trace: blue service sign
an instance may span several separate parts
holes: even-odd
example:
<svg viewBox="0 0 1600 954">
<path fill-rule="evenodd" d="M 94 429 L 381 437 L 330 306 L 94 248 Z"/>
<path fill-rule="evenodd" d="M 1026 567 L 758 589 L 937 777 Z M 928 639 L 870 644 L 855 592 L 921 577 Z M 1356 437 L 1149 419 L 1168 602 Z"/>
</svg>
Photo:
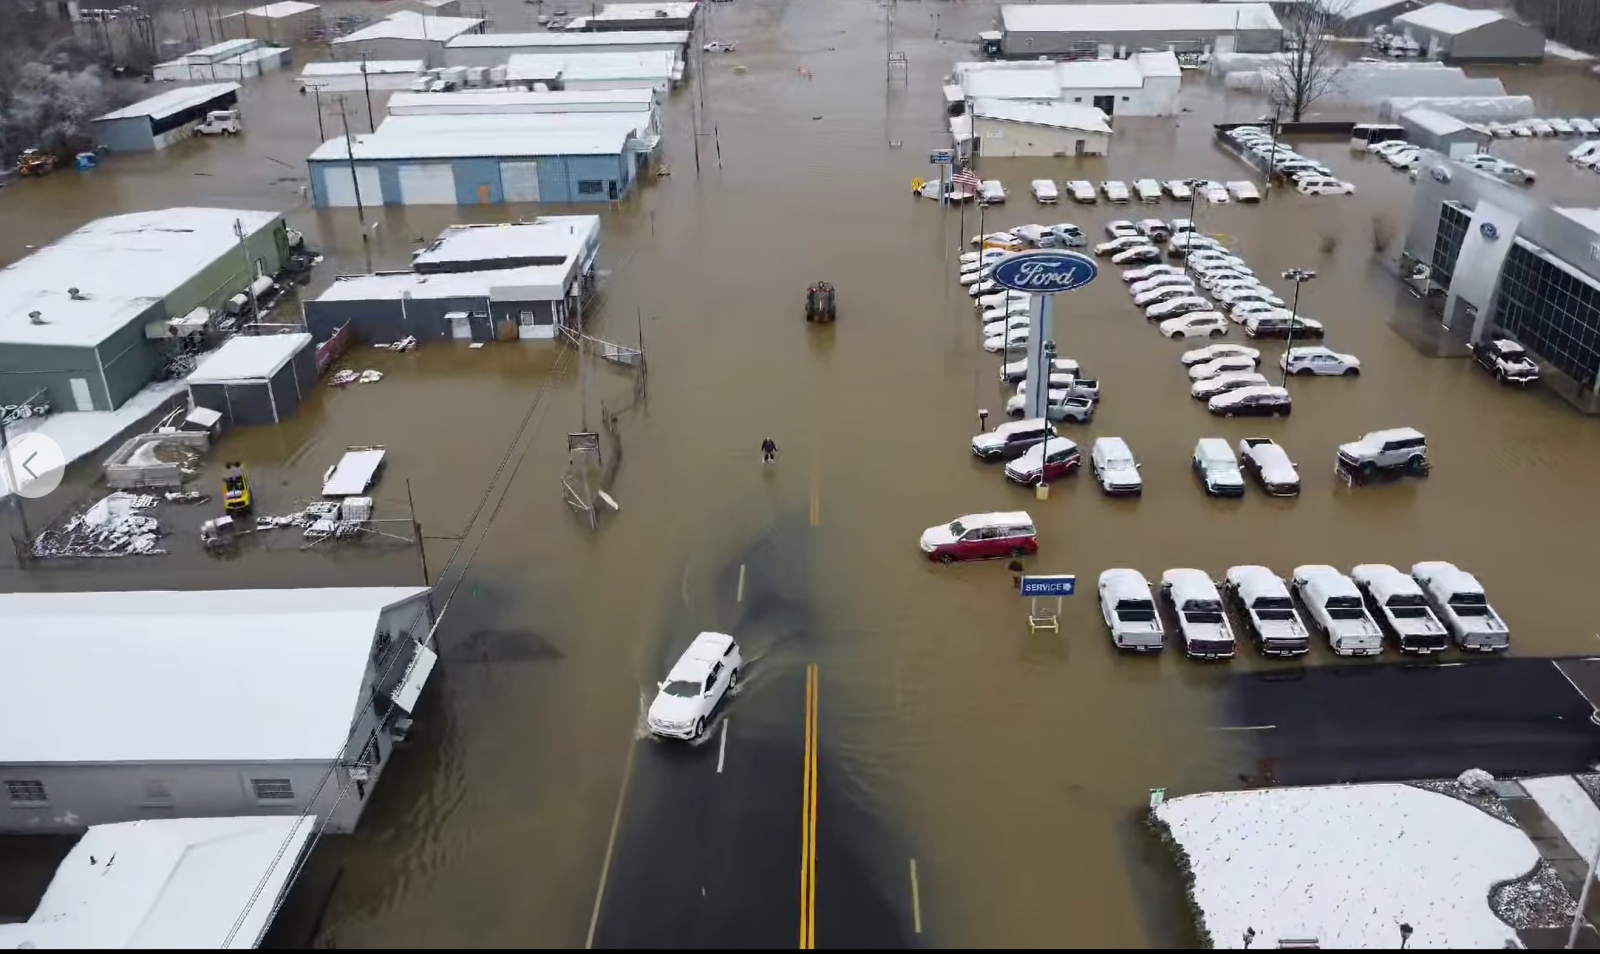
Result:
<svg viewBox="0 0 1600 954">
<path fill-rule="evenodd" d="M 930 153 L 929 164 L 940 165 L 948 165 L 953 164 L 955 156 L 954 150 L 935 150 Z"/>
<path fill-rule="evenodd" d="M 1498 228 L 1491 222 L 1484 221 L 1480 226 L 1480 231 L 1482 235 L 1487 241 L 1496 241 L 1500 236 Z"/>
<path fill-rule="evenodd" d="M 1001 287 L 1034 294 L 1054 294 L 1073 290 L 1088 284 L 1097 276 L 1098 268 L 1094 260 L 1086 255 L 1066 250 L 1040 250 L 1015 253 L 1000 259 L 993 269 L 992 278 Z"/>
<path fill-rule="evenodd" d="M 1021 579 L 1021 592 L 1024 597 L 1072 596 L 1075 592 L 1076 579 L 1075 575 L 1065 574 L 1055 575 L 1024 575 Z"/>
</svg>

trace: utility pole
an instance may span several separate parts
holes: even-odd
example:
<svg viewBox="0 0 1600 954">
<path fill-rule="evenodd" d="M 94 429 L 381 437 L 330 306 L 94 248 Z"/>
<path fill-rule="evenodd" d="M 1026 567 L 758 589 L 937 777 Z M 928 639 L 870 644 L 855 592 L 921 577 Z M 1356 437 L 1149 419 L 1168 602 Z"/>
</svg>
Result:
<svg viewBox="0 0 1600 954">
<path fill-rule="evenodd" d="M 1298 301 L 1302 284 L 1316 277 L 1316 271 L 1297 268 L 1291 268 L 1282 273 L 1283 278 L 1294 282 L 1294 291 L 1291 308 L 1291 314 L 1283 361 L 1283 372 L 1279 387 L 1286 387 L 1290 353 L 1293 347 L 1294 333 L 1298 320 Z"/>
<path fill-rule="evenodd" d="M 375 126 L 369 79 L 367 68 L 368 53 L 364 51 L 361 55 L 361 72 L 369 121 L 369 131 L 375 132 Z"/>
<path fill-rule="evenodd" d="M 327 137 L 324 130 L 323 117 L 320 106 L 320 87 L 312 86 L 311 88 L 314 95 L 314 100 L 317 113 L 317 118 L 319 137 L 319 142 L 326 142 Z"/>
<path fill-rule="evenodd" d="M 352 178 L 352 183 L 363 244 L 368 243 L 368 238 L 364 215 L 364 208 L 361 195 L 360 183 L 356 170 L 353 153 L 353 141 L 349 130 L 347 116 L 344 106 L 344 100 L 342 95 L 339 99 L 341 119 L 346 147 L 347 165 Z"/>
</svg>

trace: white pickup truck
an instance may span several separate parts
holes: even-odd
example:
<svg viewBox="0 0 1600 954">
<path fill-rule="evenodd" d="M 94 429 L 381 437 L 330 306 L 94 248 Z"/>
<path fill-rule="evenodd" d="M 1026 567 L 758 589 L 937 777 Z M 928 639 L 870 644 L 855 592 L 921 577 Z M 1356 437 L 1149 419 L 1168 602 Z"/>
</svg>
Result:
<svg viewBox="0 0 1600 954">
<path fill-rule="evenodd" d="M 1306 609 L 1314 626 L 1324 632 L 1334 654 L 1344 656 L 1376 656 L 1382 652 L 1383 633 L 1366 608 L 1360 591 L 1350 578 L 1330 565 L 1305 565 L 1294 568 L 1291 586 Z"/>
<path fill-rule="evenodd" d="M 1163 627 L 1146 578 L 1137 569 L 1113 568 L 1103 572 L 1099 579 L 1099 597 L 1103 615 L 1116 649 L 1137 652 L 1160 652 L 1164 644 Z"/>
<path fill-rule="evenodd" d="M 1484 589 L 1472 575 L 1447 562 L 1430 561 L 1413 564 L 1412 577 L 1421 587 L 1434 611 L 1462 649 L 1478 651 L 1503 651 L 1508 649 L 1510 640 L 1508 627 L 1487 600 Z"/>
<path fill-rule="evenodd" d="M 1223 586 L 1225 593 L 1231 595 L 1244 618 L 1248 632 L 1255 638 L 1262 654 L 1272 656 L 1292 656 L 1304 654 L 1309 651 L 1309 634 L 1294 607 L 1291 595 L 1283 580 L 1265 566 L 1244 565 L 1229 568 Z"/>
<path fill-rule="evenodd" d="M 208 112 L 204 122 L 195 127 L 195 135 L 235 135 L 242 131 L 242 123 L 240 110 L 235 109 Z"/>
<path fill-rule="evenodd" d="M 1364 564 L 1353 567 L 1351 575 L 1366 597 L 1370 608 L 1394 634 L 1402 652 L 1429 654 L 1445 650 L 1449 643 L 1449 633 L 1433 611 L 1422 589 L 1414 579 L 1392 566 L 1383 564 Z"/>
</svg>

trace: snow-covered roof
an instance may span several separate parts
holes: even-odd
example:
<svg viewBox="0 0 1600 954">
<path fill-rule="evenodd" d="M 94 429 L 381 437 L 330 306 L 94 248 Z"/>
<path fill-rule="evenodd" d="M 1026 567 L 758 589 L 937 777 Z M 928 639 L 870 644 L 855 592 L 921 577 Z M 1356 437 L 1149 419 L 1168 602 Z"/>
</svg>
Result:
<svg viewBox="0 0 1600 954">
<path fill-rule="evenodd" d="M 1146 77 L 1165 77 L 1174 78 L 1181 77 L 1182 72 L 1175 53 L 1169 49 L 1161 51 L 1148 51 L 1136 53 L 1132 58 Z"/>
<path fill-rule="evenodd" d="M 1398 16 L 1392 22 L 1397 26 L 1410 26 L 1445 35 L 1457 35 L 1488 24 L 1506 19 L 1502 14 L 1492 10 L 1468 9 L 1445 3 L 1435 3 Z"/>
<path fill-rule="evenodd" d="M 368 74 L 421 73 L 426 67 L 426 61 L 419 60 L 370 60 L 365 62 L 365 71 L 361 61 L 339 61 L 308 63 L 303 66 L 300 74 L 301 78 L 316 76 L 359 76 L 364 72 Z"/>
<path fill-rule="evenodd" d="M 1011 33 L 1046 33 L 1101 34 L 1111 32 L 1150 32 L 1171 33 L 1188 31 L 1225 33 L 1242 30 L 1281 30 L 1282 26 L 1268 3 L 1143 3 L 1003 5 L 1000 17 L 1005 30 Z"/>
<path fill-rule="evenodd" d="M 976 118 L 1110 134 L 1111 130 L 1102 111 L 1094 107 L 1062 103 L 1030 103 L 1001 100 L 982 99 L 974 101 L 972 111 Z"/>
<path fill-rule="evenodd" d="M 966 97 L 971 98 L 1018 100 L 1054 100 L 1060 98 L 1062 86 L 1054 63 L 1042 62 L 1025 63 L 957 64 L 956 71 Z"/>
<path fill-rule="evenodd" d="M 170 89 L 99 117 L 94 121 L 103 121 L 147 117 L 151 119 L 160 119 L 238 91 L 241 86 L 236 83 L 218 83 L 195 86 L 178 87 Z"/>
<path fill-rule="evenodd" d="M 1402 113 L 1400 118 L 1436 136 L 1452 135 L 1468 129 L 1467 124 L 1453 116 L 1427 108 L 1415 108 Z"/>
<path fill-rule="evenodd" d="M 480 26 L 484 21 L 478 18 L 425 15 L 410 11 L 399 11 L 373 24 L 332 41 L 335 45 L 387 39 L 430 41 L 446 41 Z"/>
<path fill-rule="evenodd" d="M 639 133 L 643 121 L 638 113 L 606 112 L 561 113 L 438 114 L 395 116 L 382 121 L 376 133 L 354 136 L 348 150 L 357 160 L 578 155 L 620 155 Z M 341 136 L 324 144 L 310 155 L 310 161 L 347 160 L 346 140 Z"/>
<path fill-rule="evenodd" d="M 511 82 L 548 80 L 559 77 L 563 82 L 609 80 L 638 80 L 669 81 L 675 73 L 677 54 L 670 50 L 627 50 L 629 51 L 576 53 L 568 52 L 517 54 L 508 58 L 506 79 Z"/>
<path fill-rule="evenodd" d="M 320 9 L 318 5 L 297 0 L 280 0 L 276 2 L 242 11 L 247 15 L 272 19 L 285 18 Z"/>
<path fill-rule="evenodd" d="M 575 33 L 501 33 L 467 34 L 452 39 L 446 46 L 451 49 L 470 48 L 569 47 L 673 45 L 679 47 L 686 47 L 690 34 L 686 31 L 599 31 Z"/>
<path fill-rule="evenodd" d="M 540 112 L 551 113 L 578 112 L 650 112 L 656 101 L 656 93 L 650 88 L 636 87 L 612 90 L 527 91 L 515 89 L 497 89 L 455 92 L 395 92 L 388 101 L 386 108 L 392 116 L 415 115 Z"/>
<path fill-rule="evenodd" d="M 280 222 L 282 213 L 208 208 L 173 208 L 101 218 L 85 225 L 61 239 L 0 270 L 0 344 L 93 347 L 129 323 L 223 256 L 239 256 L 234 223 L 240 222 L 249 236 Z M 34 323 L 28 316 L 38 310 L 42 323 Z M 69 292 L 75 287 L 80 293 L 75 299 Z"/>
<path fill-rule="evenodd" d="M 317 821 L 309 816 L 150 819 L 90 827 L 60 864 L 34 915 L 25 923 L 0 925 L 0 948 L 73 949 L 250 949 L 258 947 Z"/>
<path fill-rule="evenodd" d="M 341 756 L 354 717 L 366 701 L 363 689 L 381 610 L 428 591 L 419 587 L 0 594 L 0 696 L 14 709 L 0 723 L 0 764 L 322 761 Z"/>
<path fill-rule="evenodd" d="M 240 55 L 248 51 L 265 45 L 263 40 L 256 38 L 237 38 L 222 41 L 207 47 L 192 51 L 179 57 L 171 62 L 178 63 L 210 63 Z"/>
<path fill-rule="evenodd" d="M 491 225 L 462 225 L 449 227 L 432 243 L 413 256 L 413 267 L 456 262 L 485 262 L 507 260 L 550 259 L 567 264 L 598 238 L 601 220 L 596 215 L 543 216 L 532 222 Z"/>
<path fill-rule="evenodd" d="M 598 12 L 586 19 L 593 20 L 687 19 L 692 16 L 698 4 L 694 2 L 660 2 L 656 3 L 612 3 L 603 5 Z"/>
<path fill-rule="evenodd" d="M 1333 17 L 1340 20 L 1350 20 L 1366 16 L 1397 7 L 1410 5 L 1415 0 L 1338 0 L 1334 5 Z"/>
<path fill-rule="evenodd" d="M 506 300 L 558 300 L 564 296 L 570 269 L 568 265 L 551 265 L 474 271 L 420 274 L 409 271 L 338 277 L 315 301 L 322 302 L 399 300 L 403 295 L 420 300 L 494 297 Z"/>
<path fill-rule="evenodd" d="M 1144 76 L 1137 62 L 1131 59 L 1109 59 L 1105 60 L 1082 60 L 1061 62 L 1056 67 L 1057 80 L 1063 89 L 1140 88 L 1144 83 Z"/>
<path fill-rule="evenodd" d="M 235 335 L 214 353 L 202 359 L 188 378 L 189 384 L 218 384 L 269 379 L 300 351 L 312 344 L 312 336 L 306 332 L 270 335 Z"/>
</svg>

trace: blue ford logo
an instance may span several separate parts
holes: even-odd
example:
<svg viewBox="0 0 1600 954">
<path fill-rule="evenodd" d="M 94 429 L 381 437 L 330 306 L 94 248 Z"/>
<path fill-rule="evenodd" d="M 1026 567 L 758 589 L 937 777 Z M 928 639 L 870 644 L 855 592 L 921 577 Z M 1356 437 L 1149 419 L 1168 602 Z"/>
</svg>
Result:
<svg viewBox="0 0 1600 954">
<path fill-rule="evenodd" d="M 1494 241 L 1498 239 L 1500 234 L 1498 228 L 1491 222 L 1483 222 L 1480 226 L 1480 232 L 1485 239 L 1490 241 Z"/>
<path fill-rule="evenodd" d="M 993 279 L 999 286 L 1018 291 L 1036 294 L 1052 294 L 1074 290 L 1087 284 L 1097 276 L 1098 268 L 1093 259 L 1075 252 L 1060 250 L 1041 250 L 1013 254 L 1002 258 L 993 269 Z"/>
</svg>

